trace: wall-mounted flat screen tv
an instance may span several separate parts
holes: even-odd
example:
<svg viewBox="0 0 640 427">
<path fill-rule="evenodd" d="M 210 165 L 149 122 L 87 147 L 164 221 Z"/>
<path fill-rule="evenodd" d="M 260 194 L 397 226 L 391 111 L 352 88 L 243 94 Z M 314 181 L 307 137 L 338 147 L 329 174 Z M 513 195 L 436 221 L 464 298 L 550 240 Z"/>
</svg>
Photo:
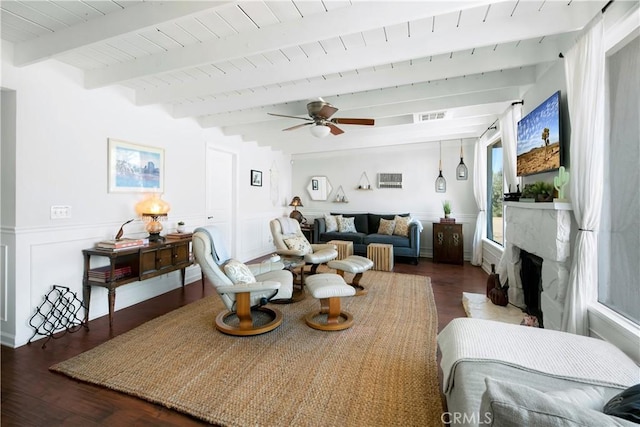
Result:
<svg viewBox="0 0 640 427">
<path fill-rule="evenodd" d="M 560 90 L 551 96 L 519 121 L 517 125 L 517 176 L 525 176 L 550 171 L 557 169 L 562 165 L 562 144 L 560 132 L 561 123 L 560 116 Z"/>
</svg>

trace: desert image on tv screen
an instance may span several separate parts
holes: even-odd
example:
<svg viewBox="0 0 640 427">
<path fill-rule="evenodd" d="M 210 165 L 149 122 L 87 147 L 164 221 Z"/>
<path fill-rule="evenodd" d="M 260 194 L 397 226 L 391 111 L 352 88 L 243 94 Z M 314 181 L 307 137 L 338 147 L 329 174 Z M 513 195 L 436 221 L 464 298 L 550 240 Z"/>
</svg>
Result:
<svg viewBox="0 0 640 427">
<path fill-rule="evenodd" d="M 517 175 L 521 176 L 533 174 L 556 169 L 560 167 L 560 122 L 559 118 L 560 110 L 560 92 L 557 92 L 518 122 L 517 131 Z"/>
</svg>

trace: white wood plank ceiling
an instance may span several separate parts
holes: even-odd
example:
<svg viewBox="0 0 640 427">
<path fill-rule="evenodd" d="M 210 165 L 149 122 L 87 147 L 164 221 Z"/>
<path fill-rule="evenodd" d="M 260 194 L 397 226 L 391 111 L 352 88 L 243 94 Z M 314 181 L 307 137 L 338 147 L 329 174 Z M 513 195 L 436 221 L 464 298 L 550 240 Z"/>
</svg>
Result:
<svg viewBox="0 0 640 427">
<path fill-rule="evenodd" d="M 14 64 L 20 67 L 52 58 L 83 70 L 86 90 L 121 84 L 134 91 L 136 105 L 164 104 L 175 118 L 194 118 L 203 127 L 220 127 L 227 133 L 292 153 L 299 153 L 423 141 L 454 140 L 479 136 L 505 109 L 534 83 L 540 69 L 559 59 L 558 54 L 572 45 L 580 31 L 608 1 L 519 1 L 367 1 L 341 0 L 216 1 L 56 0 L 50 1 L 1 0 L 1 37 L 14 45 Z M 333 117 L 363 117 L 376 119 L 375 127 L 340 125 L 346 133 L 321 140 L 311 137 L 308 129 L 280 131 L 303 121 L 269 116 L 266 112 L 307 117 L 306 102 L 320 96 L 340 109 Z M 445 110 L 445 118 L 415 123 L 414 114 Z M 628 8 L 636 2 L 615 1 Z"/>
</svg>

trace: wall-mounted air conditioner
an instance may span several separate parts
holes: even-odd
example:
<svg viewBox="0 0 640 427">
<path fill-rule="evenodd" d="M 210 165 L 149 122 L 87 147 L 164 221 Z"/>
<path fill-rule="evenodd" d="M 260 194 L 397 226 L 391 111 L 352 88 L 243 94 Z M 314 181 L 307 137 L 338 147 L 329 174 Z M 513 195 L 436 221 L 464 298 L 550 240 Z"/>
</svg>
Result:
<svg viewBox="0 0 640 427">
<path fill-rule="evenodd" d="M 402 188 L 402 173 L 378 173 L 378 188 Z"/>
</svg>

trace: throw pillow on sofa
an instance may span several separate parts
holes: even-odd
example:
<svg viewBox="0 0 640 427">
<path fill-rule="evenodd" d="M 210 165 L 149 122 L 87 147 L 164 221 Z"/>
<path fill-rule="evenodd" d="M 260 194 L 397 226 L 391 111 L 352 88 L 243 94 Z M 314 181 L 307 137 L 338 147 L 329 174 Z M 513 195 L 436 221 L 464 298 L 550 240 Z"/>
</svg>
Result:
<svg viewBox="0 0 640 427">
<path fill-rule="evenodd" d="M 338 231 L 340 232 L 351 233 L 357 233 L 357 231 L 355 225 L 355 218 L 353 217 L 344 217 L 340 216 L 338 219 Z"/>
<path fill-rule="evenodd" d="M 489 426 L 511 427 L 532 426 L 553 426 L 560 425 L 568 427 L 630 426 L 634 424 L 619 418 L 612 417 L 600 412 L 559 399 L 553 397 L 533 388 L 520 384 L 496 380 L 489 377 L 485 379 L 486 390 L 482 396 L 480 410 L 481 424 Z"/>
<path fill-rule="evenodd" d="M 380 222 L 378 230 L 378 234 L 390 235 L 394 234 L 394 230 L 396 226 L 396 221 L 392 220 L 380 219 Z"/>
<path fill-rule="evenodd" d="M 628 420 L 636 423 L 640 423 L 640 384 L 636 384 L 615 396 L 605 404 L 603 411 L 604 413 Z"/>
<path fill-rule="evenodd" d="M 333 232 L 338 231 L 338 216 L 325 214 L 324 215 L 326 230 L 326 232 Z"/>
<path fill-rule="evenodd" d="M 395 223 L 395 228 L 392 235 L 396 235 L 405 237 L 409 237 L 409 225 L 412 220 L 410 216 L 400 216 L 396 215 L 394 219 Z"/>
<path fill-rule="evenodd" d="M 299 251 L 303 254 L 308 254 L 312 252 L 312 249 L 309 243 L 306 239 L 299 237 L 291 237 L 293 238 L 283 239 L 288 249 L 293 250 Z"/>
<path fill-rule="evenodd" d="M 230 280 L 235 284 L 246 283 L 255 283 L 256 281 L 255 277 L 252 273 L 248 266 L 234 259 L 230 259 L 224 266 L 225 273 Z"/>
</svg>

